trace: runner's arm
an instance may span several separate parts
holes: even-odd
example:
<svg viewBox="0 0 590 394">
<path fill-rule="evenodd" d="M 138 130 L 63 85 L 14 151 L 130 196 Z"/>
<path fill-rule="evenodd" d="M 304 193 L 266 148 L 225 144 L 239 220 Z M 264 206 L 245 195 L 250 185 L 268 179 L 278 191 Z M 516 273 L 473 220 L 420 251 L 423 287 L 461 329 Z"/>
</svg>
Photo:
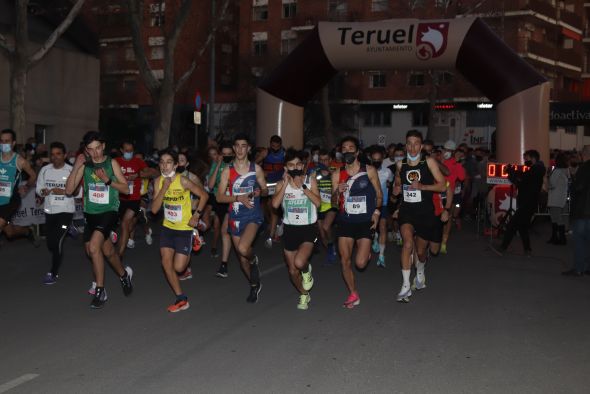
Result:
<svg viewBox="0 0 590 394">
<path fill-rule="evenodd" d="M 139 175 L 142 178 L 146 178 L 151 179 L 155 178 L 159 176 L 159 172 L 157 169 L 148 167 L 146 166 L 140 170 Z"/>
<path fill-rule="evenodd" d="M 121 193 L 128 195 L 130 190 L 126 179 L 122 172 L 119 164 L 116 160 L 112 160 L 112 166 L 115 178 L 117 178 L 113 181 L 112 181 L 110 186 L 112 187 Z"/>
<path fill-rule="evenodd" d="M 282 202 L 286 188 L 288 182 L 284 181 L 285 180 L 281 180 L 277 182 L 275 194 L 272 197 L 272 204 L 273 208 L 278 209 Z"/>
<path fill-rule="evenodd" d="M 158 213 L 161 208 L 165 192 L 164 187 L 160 190 L 160 179 L 161 175 L 159 177 L 155 179 L 153 187 L 154 188 L 153 193 L 154 197 L 152 201 L 151 208 L 152 213 L 155 215 Z"/>
<path fill-rule="evenodd" d="M 332 202 L 332 206 L 338 206 L 339 194 L 338 190 L 339 186 L 340 176 L 339 172 L 335 171 L 331 174 L 332 180 L 332 197 L 331 195 Z"/>
<path fill-rule="evenodd" d="M 209 197 L 207 193 L 202 186 L 194 182 L 185 176 L 181 176 L 180 181 L 181 179 L 181 185 L 186 189 L 190 190 L 190 192 L 199 198 L 199 203 L 196 210 L 201 212 L 200 217 L 206 204 Z"/>
<path fill-rule="evenodd" d="M 75 191 L 78 186 L 79 186 L 83 176 L 85 167 L 85 156 L 81 153 L 76 159 L 72 171 L 68 177 L 66 184 L 66 195 L 71 196 Z"/>
<path fill-rule="evenodd" d="M 222 203 L 230 203 L 237 202 L 237 196 L 231 196 L 226 195 L 226 191 L 228 186 L 229 180 L 229 167 L 226 167 L 222 172 L 220 179 L 220 184 L 219 182 L 216 198 L 217 202 Z"/>
<path fill-rule="evenodd" d="M 36 194 L 39 196 L 44 197 L 48 194 L 48 190 L 45 186 L 45 176 L 46 168 L 48 167 L 43 167 L 39 173 L 39 174 L 36 181 Z"/>
<path fill-rule="evenodd" d="M 256 174 L 256 178 L 257 182 L 260 187 L 260 195 L 263 196 L 267 196 L 268 194 L 268 190 L 266 181 L 264 173 L 262 169 L 259 165 L 256 164 L 255 167 Z"/>
<path fill-rule="evenodd" d="M 433 185 L 427 185 L 421 184 L 421 190 L 436 192 L 442 192 L 446 190 L 446 182 L 444 177 L 439 168 L 437 161 L 434 159 L 429 157 L 426 161 L 429 168 L 434 178 L 435 182 Z"/>
<path fill-rule="evenodd" d="M 315 176 L 315 171 L 312 176 L 310 178 L 311 189 L 304 189 L 305 194 L 317 208 L 319 208 L 321 204 L 321 197 L 319 191 L 318 185 L 317 184 L 317 180 Z"/>
<path fill-rule="evenodd" d="M 221 161 L 218 161 L 213 163 L 215 165 L 215 169 L 211 175 L 208 180 L 208 188 L 211 190 L 213 190 L 215 185 L 215 183 L 217 176 L 221 167 Z"/>
<path fill-rule="evenodd" d="M 449 176 L 450 172 L 450 169 L 444 164 L 440 162 L 436 161 L 436 162 L 438 165 L 438 167 L 443 176 Z"/>
<path fill-rule="evenodd" d="M 376 205 L 377 209 L 381 209 L 383 202 L 383 195 L 379 179 L 377 172 L 373 166 L 367 166 L 367 172 L 369 179 L 375 190 L 376 194 Z"/>
<path fill-rule="evenodd" d="M 17 158 L 17 166 L 28 174 L 29 178 L 26 183 L 27 187 L 31 188 L 35 186 L 36 184 L 37 175 L 31 166 L 30 163 L 19 155 Z"/>
</svg>

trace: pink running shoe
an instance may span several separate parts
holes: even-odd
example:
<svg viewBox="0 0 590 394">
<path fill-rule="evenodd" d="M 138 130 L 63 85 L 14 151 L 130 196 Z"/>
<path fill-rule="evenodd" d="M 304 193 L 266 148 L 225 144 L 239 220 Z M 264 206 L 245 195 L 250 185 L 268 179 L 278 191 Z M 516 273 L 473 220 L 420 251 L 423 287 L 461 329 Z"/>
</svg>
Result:
<svg viewBox="0 0 590 394">
<path fill-rule="evenodd" d="M 344 302 L 343 307 L 350 309 L 351 309 L 360 304 L 360 297 L 359 297 L 357 292 L 351 292 L 346 301 Z"/>
</svg>

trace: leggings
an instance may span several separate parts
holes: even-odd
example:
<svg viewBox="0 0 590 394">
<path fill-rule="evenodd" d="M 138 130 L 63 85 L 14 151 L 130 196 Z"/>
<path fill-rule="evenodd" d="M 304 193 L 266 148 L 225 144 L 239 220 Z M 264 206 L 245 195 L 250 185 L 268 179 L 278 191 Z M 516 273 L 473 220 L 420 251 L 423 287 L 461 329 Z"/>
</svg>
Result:
<svg viewBox="0 0 590 394">
<path fill-rule="evenodd" d="M 52 263 L 51 272 L 53 275 L 57 275 L 62 261 L 63 253 L 63 243 L 69 227 L 72 222 L 73 213 L 58 213 L 56 214 L 46 214 L 47 240 L 47 246 L 52 255 Z"/>
</svg>

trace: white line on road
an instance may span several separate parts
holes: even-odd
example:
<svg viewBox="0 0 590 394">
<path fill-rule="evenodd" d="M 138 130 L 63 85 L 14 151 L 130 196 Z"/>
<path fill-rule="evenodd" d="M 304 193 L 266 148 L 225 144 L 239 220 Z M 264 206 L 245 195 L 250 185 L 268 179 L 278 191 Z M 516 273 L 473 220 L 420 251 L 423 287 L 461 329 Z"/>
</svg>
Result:
<svg viewBox="0 0 590 394">
<path fill-rule="evenodd" d="M 281 264 L 280 264 L 262 272 L 261 275 L 262 276 L 264 276 L 269 274 L 280 269 L 285 268 L 285 265 Z"/>
<path fill-rule="evenodd" d="M 25 374 L 15 379 L 0 385 L 0 393 L 4 393 L 22 384 L 32 380 L 40 376 L 39 374 Z"/>
</svg>

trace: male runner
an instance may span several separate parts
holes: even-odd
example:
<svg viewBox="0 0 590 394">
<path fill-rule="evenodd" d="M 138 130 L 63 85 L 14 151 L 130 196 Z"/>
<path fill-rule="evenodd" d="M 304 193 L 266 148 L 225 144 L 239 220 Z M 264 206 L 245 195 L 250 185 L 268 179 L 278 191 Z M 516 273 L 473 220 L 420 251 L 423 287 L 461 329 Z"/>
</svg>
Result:
<svg viewBox="0 0 590 394">
<path fill-rule="evenodd" d="M 282 179 L 284 171 L 284 162 L 285 150 L 282 145 L 282 139 L 277 135 L 273 135 L 270 139 L 270 147 L 267 149 L 262 149 L 256 157 L 256 163 L 261 165 L 265 175 L 266 182 L 269 184 L 275 184 Z M 276 232 L 280 214 L 278 210 L 272 208 L 271 197 L 263 199 L 264 208 L 267 213 L 269 228 L 269 235 L 265 242 L 266 248 L 271 248 L 273 241 L 278 243 L 279 237 Z"/>
<path fill-rule="evenodd" d="M 393 182 L 394 176 L 391 170 L 387 167 L 382 166 L 385 152 L 381 146 L 375 146 L 370 149 L 371 164 L 377 171 L 382 194 L 382 198 L 384 202 L 381 210 L 381 214 L 378 227 L 378 234 L 375 233 L 373 241 L 372 249 L 374 253 L 379 253 L 377 264 L 378 267 L 385 268 L 385 252 L 387 236 L 387 219 L 389 215 L 387 203 L 389 199 L 388 197 L 389 185 Z"/>
<path fill-rule="evenodd" d="M 320 149 L 319 154 L 318 166 L 316 168 L 316 179 L 320 194 L 321 202 L 318 212 L 318 225 L 320 237 L 323 244 L 327 249 L 326 264 L 333 264 L 337 258 L 336 250 L 334 246 L 332 227 L 337 214 L 338 210 L 332 203 L 332 172 L 330 168 L 331 158 L 328 151 L 324 149 Z"/>
</svg>

